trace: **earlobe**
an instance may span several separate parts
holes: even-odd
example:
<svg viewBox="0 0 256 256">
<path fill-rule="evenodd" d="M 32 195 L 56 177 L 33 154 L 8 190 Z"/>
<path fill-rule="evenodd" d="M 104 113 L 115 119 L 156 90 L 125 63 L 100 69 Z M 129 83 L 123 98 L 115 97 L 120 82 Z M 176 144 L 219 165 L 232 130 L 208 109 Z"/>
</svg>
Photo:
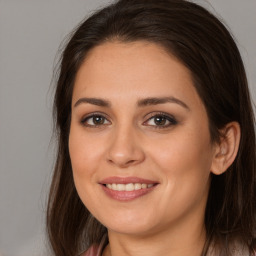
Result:
<svg viewBox="0 0 256 256">
<path fill-rule="evenodd" d="M 240 142 L 241 132 L 240 126 L 238 122 L 231 122 L 226 125 L 221 131 L 222 136 L 221 136 L 219 144 L 216 144 L 213 159 L 211 168 L 211 172 L 216 175 L 219 175 L 223 173 L 229 168 L 236 158 L 239 147 Z"/>
</svg>

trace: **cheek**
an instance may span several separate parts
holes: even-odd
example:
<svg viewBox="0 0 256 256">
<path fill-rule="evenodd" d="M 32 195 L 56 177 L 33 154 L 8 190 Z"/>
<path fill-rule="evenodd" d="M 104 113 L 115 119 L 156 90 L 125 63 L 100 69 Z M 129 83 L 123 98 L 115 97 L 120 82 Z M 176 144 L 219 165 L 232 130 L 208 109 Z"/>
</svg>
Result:
<svg viewBox="0 0 256 256">
<path fill-rule="evenodd" d="M 86 136 L 83 130 L 79 127 L 71 125 L 69 140 L 69 150 L 71 161 L 74 180 L 75 186 L 79 196 L 84 204 L 90 211 L 95 212 L 102 206 L 97 203 L 101 201 L 97 199 L 100 197 L 95 191 L 95 184 L 97 181 L 97 174 L 96 170 L 98 170 L 100 161 L 99 160 L 102 154 L 101 149 L 103 148 L 99 146 L 99 141 L 91 136 Z"/>
<path fill-rule="evenodd" d="M 82 178 L 84 176 L 91 176 L 96 169 L 98 164 L 101 153 L 102 145 L 101 140 L 95 140 L 94 136 L 89 136 L 84 132 L 82 128 L 75 126 L 71 126 L 69 141 L 69 150 L 72 166 L 74 176 L 78 176 Z"/>
<path fill-rule="evenodd" d="M 161 166 L 168 171 L 169 170 L 173 172 L 184 169 L 183 171 L 190 169 L 197 166 L 199 172 L 202 167 L 208 167 L 211 162 L 212 152 L 209 136 L 203 134 L 196 131 L 190 131 L 192 132 L 180 133 L 173 133 L 168 137 L 161 140 L 154 141 L 154 146 L 151 145 L 149 148 L 150 155 L 153 160 Z"/>
<path fill-rule="evenodd" d="M 91 194 L 92 190 L 92 184 L 95 184 L 96 180 L 95 170 L 98 168 L 99 158 L 100 150 L 99 152 L 99 147 L 98 143 L 89 136 L 86 136 L 83 130 L 83 127 L 76 126 L 71 124 L 69 139 L 69 150 L 72 168 L 74 181 L 76 189 L 81 199 L 85 205 L 90 204 L 90 198 L 92 198 Z M 94 198 L 97 195 L 93 195 Z"/>
<path fill-rule="evenodd" d="M 208 193 L 210 172 L 212 160 L 212 148 L 210 142 L 210 138 L 208 132 L 200 132 L 196 129 L 190 131 L 186 129 L 186 133 L 172 133 L 168 139 L 159 141 L 154 143 L 154 146 L 149 147 L 151 159 L 152 159 L 152 165 L 156 165 L 156 169 L 161 170 L 163 175 L 163 182 L 165 185 L 169 195 L 172 195 L 172 199 L 178 202 L 171 201 L 176 205 L 182 207 L 190 202 L 202 199 L 202 197 L 206 197 Z M 162 200 L 162 208 L 170 205 L 168 196 L 167 196 L 163 202 Z"/>
</svg>

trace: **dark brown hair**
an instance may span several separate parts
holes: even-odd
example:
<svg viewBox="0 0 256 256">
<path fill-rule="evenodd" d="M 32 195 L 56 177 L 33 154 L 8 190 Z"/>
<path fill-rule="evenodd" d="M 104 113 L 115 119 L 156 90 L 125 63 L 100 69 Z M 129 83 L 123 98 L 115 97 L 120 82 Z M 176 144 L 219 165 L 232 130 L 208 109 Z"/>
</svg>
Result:
<svg viewBox="0 0 256 256">
<path fill-rule="evenodd" d="M 256 217 L 256 167 L 254 117 L 243 63 L 237 47 L 231 35 L 222 23 L 214 16 L 202 7 L 190 2 L 183 0 L 120 0 L 100 10 L 80 24 L 73 33 L 64 50 L 61 59 L 54 104 L 54 114 L 57 134 L 58 148 L 56 163 L 48 202 L 47 221 L 47 226 L 50 243 L 56 256 L 74 256 L 94 243 L 99 243 L 108 230 L 94 218 L 80 200 L 75 188 L 73 178 L 68 146 L 71 111 L 71 102 L 74 82 L 77 72 L 87 53 L 93 48 L 107 41 L 131 42 L 142 40 L 158 44 L 168 52 L 177 57 L 192 73 L 194 85 L 206 108 L 209 120 L 209 126 L 212 142 L 219 142 L 221 128 L 231 121 L 237 121 L 241 127 L 241 139 L 238 154 L 232 166 L 222 175 L 212 175 L 211 183 L 205 216 L 205 224 L 207 235 L 207 241 L 203 256 L 210 244 L 217 241 L 223 255 L 231 255 L 230 248 L 231 241 L 235 238 L 247 246 L 252 254 L 255 245 Z"/>
</svg>

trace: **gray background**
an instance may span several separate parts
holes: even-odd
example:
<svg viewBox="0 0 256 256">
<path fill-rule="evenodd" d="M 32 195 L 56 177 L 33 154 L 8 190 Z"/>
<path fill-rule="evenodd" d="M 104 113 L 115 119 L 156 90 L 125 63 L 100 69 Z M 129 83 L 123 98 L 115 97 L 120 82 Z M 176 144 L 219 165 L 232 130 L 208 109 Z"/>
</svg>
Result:
<svg viewBox="0 0 256 256">
<path fill-rule="evenodd" d="M 76 24 L 92 11 L 109 1 L 103 0 L 0 0 L 0 256 L 36 256 L 47 255 L 46 242 L 44 235 L 44 219 L 46 207 L 46 197 L 49 185 L 54 156 L 53 143 L 50 142 L 51 138 L 52 123 L 51 116 L 52 92 L 50 88 L 53 69 L 59 45 Z M 202 4 L 223 19 L 232 31 L 237 40 L 246 67 L 253 98 L 256 99 L 256 21 L 255 16 L 256 0 L 210 0 L 210 4 L 201 0 L 196 2 Z"/>
</svg>

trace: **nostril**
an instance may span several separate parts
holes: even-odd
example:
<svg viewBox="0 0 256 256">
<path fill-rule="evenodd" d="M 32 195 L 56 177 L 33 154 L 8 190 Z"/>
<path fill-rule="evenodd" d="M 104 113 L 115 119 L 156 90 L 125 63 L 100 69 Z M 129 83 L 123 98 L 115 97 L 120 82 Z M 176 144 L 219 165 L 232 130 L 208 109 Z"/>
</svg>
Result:
<svg viewBox="0 0 256 256">
<path fill-rule="evenodd" d="M 125 164 L 130 164 L 134 162 L 136 162 L 136 160 L 130 160 Z"/>
<path fill-rule="evenodd" d="M 125 167 L 131 165 L 132 165 L 132 164 L 137 162 L 137 160 L 132 160 L 134 159 L 130 160 L 127 160 L 120 158 L 116 159 L 108 159 L 108 162 L 111 162 L 109 163 L 117 165 L 121 167 Z"/>
</svg>

